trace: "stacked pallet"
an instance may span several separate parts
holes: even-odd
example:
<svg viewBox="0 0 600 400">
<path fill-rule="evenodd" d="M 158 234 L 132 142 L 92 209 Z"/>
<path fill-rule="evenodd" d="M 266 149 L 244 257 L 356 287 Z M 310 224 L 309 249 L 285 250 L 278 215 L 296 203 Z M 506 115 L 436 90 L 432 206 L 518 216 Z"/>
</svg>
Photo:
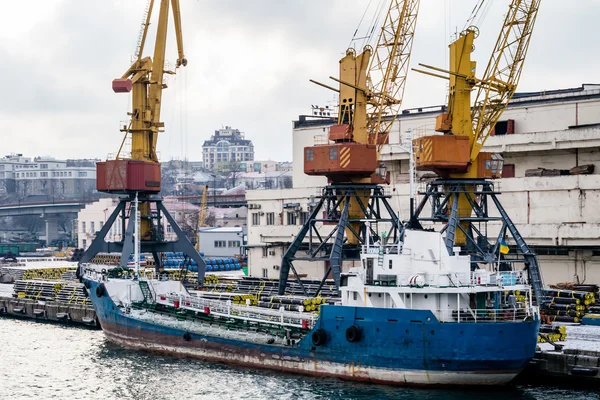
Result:
<svg viewBox="0 0 600 400">
<path fill-rule="evenodd" d="M 29 299 L 37 301 L 54 301 L 69 304 L 87 304 L 89 301 L 83 285 L 75 282 L 59 281 L 45 281 L 37 280 L 33 281 L 19 280 L 14 283 L 14 292 L 13 297 L 18 298 Z"/>
<path fill-rule="evenodd" d="M 554 342 L 565 341 L 567 337 L 566 326 L 550 325 L 542 325 L 540 328 L 538 338 L 538 343 Z"/>
<path fill-rule="evenodd" d="M 35 280 L 33 279 L 49 281 L 58 280 L 76 280 L 76 267 L 63 267 L 61 268 L 47 268 L 29 269 L 25 270 L 20 279 L 27 280 Z"/>
<path fill-rule="evenodd" d="M 320 304 L 332 304 L 338 300 L 332 281 L 324 286 L 319 296 L 306 296 L 297 282 L 289 282 L 287 291 L 292 293 L 282 296 L 278 295 L 278 281 L 264 278 L 245 277 L 237 278 L 219 278 L 213 275 L 207 275 L 203 287 L 204 291 L 198 294 L 202 297 L 221 300 L 230 300 L 235 304 L 250 305 L 264 308 L 275 309 L 283 308 L 289 311 L 299 311 L 301 306 L 304 311 L 318 311 Z M 320 282 L 315 280 L 301 280 L 309 293 L 315 293 Z"/>
<path fill-rule="evenodd" d="M 600 306 L 597 285 L 583 285 L 572 283 L 560 283 L 562 284 L 552 285 L 551 288 L 545 291 L 546 299 L 548 306 L 542 313 L 545 323 L 558 322 L 564 322 L 579 323 L 582 317 L 587 314 L 600 313 Z"/>
</svg>

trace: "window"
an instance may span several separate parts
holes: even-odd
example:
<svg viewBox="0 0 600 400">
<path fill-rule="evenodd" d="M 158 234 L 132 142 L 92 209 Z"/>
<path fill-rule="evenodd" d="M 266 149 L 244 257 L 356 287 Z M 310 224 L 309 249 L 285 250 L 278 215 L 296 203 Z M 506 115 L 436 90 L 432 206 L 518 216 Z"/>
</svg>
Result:
<svg viewBox="0 0 600 400">
<path fill-rule="evenodd" d="M 337 148 L 335 147 L 331 147 L 329 153 L 329 159 L 332 160 L 337 160 Z"/>
<path fill-rule="evenodd" d="M 262 255 L 265 259 L 268 255 L 268 249 L 266 246 L 262 248 Z"/>
<path fill-rule="evenodd" d="M 172 233 L 173 231 L 173 229 L 172 229 L 171 225 L 167 225 L 167 233 Z"/>
<path fill-rule="evenodd" d="M 86 223 L 87 222 L 83 221 L 81 223 L 81 230 L 82 232 L 86 232 Z"/>
<path fill-rule="evenodd" d="M 260 225 L 260 214 L 258 213 L 252 213 L 252 225 Z"/>
<path fill-rule="evenodd" d="M 233 248 L 237 248 L 235 247 L 239 248 L 240 246 L 240 241 L 229 241 L 228 246 L 228 247 Z"/>
<path fill-rule="evenodd" d="M 515 164 L 505 164 L 503 165 L 502 174 L 502 178 L 514 178 L 515 176 Z"/>
<path fill-rule="evenodd" d="M 99 224 L 99 229 L 101 230 L 104 226 L 104 222 L 102 221 L 100 221 Z"/>
<path fill-rule="evenodd" d="M 263 268 L 262 271 L 262 277 L 264 278 L 268 278 L 268 270 L 267 268 Z"/>
<path fill-rule="evenodd" d="M 214 241 L 214 247 L 217 248 L 225 248 L 227 246 L 227 242 L 225 241 Z"/>
<path fill-rule="evenodd" d="M 392 269 L 393 265 L 393 261 L 391 260 L 389 260 L 389 269 Z"/>
<path fill-rule="evenodd" d="M 68 173 L 69 178 L 70 177 L 72 176 L 72 172 L 70 170 Z"/>
<path fill-rule="evenodd" d="M 287 225 L 296 225 L 297 221 L 297 216 L 295 212 L 288 212 L 287 215 Z"/>
<path fill-rule="evenodd" d="M 48 168 L 48 164 L 40 164 L 40 168 L 42 169 L 46 169 Z"/>
<path fill-rule="evenodd" d="M 266 214 L 266 221 L 267 225 L 275 225 L 275 214 L 274 212 L 270 212 Z"/>
<path fill-rule="evenodd" d="M 94 221 L 91 221 L 90 224 L 90 232 L 93 232 L 91 233 L 95 232 L 95 225 Z"/>
<path fill-rule="evenodd" d="M 300 215 L 300 224 L 303 225 L 307 222 L 309 217 L 309 213 L 307 212 L 301 212 Z"/>
<path fill-rule="evenodd" d="M 82 245 L 83 249 L 86 249 L 87 247 L 87 243 L 86 239 L 83 239 L 82 241 Z"/>
<path fill-rule="evenodd" d="M 310 161 L 314 160 L 314 150 L 312 149 L 306 149 L 306 153 L 305 157 L 306 161 Z"/>
</svg>

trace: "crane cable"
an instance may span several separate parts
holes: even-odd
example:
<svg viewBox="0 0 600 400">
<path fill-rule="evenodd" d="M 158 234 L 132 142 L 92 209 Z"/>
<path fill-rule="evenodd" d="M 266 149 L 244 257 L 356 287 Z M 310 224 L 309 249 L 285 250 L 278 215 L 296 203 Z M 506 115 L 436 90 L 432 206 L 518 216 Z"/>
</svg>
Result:
<svg viewBox="0 0 600 400">
<path fill-rule="evenodd" d="M 492 2 L 484 0 L 480 0 L 475 6 L 472 11 L 470 16 L 466 21 L 463 27 L 462 32 L 472 26 L 480 26 L 483 22 L 487 16 L 491 8 Z"/>
</svg>

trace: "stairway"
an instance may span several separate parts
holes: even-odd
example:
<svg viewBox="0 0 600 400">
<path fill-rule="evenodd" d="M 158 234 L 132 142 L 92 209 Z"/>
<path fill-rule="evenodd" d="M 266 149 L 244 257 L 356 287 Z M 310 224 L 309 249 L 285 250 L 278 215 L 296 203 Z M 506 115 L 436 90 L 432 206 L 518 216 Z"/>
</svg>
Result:
<svg viewBox="0 0 600 400">
<path fill-rule="evenodd" d="M 147 281 L 143 280 L 139 280 L 139 286 L 141 290 L 144 297 L 144 302 L 146 303 L 150 303 L 154 302 L 154 301 L 151 290 Z"/>
</svg>

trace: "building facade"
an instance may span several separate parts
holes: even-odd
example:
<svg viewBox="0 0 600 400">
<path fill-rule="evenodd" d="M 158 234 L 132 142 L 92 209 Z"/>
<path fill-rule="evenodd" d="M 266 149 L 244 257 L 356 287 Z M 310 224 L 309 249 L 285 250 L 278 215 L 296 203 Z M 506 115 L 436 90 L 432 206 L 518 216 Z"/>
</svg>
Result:
<svg viewBox="0 0 600 400">
<path fill-rule="evenodd" d="M 251 140 L 245 139 L 244 134 L 237 129 L 226 126 L 225 128 L 216 130 L 211 139 L 204 142 L 203 146 L 203 165 L 205 169 L 213 171 L 221 165 L 233 162 L 242 162 L 246 163 L 254 160 L 254 148 Z"/>
<path fill-rule="evenodd" d="M 21 154 L 13 154 L 0 158 L 0 195 L 12 195 L 22 199 L 30 198 L 36 196 L 42 196 L 44 200 L 71 198 L 89 198 L 96 190 L 96 160 L 59 160 L 49 157 L 39 157 L 33 158 L 25 157 Z"/>
<path fill-rule="evenodd" d="M 244 244 L 244 233 L 242 227 L 223 227 L 219 228 L 199 228 L 199 250 L 207 257 L 232 257 L 242 255 L 242 247 Z"/>
<path fill-rule="evenodd" d="M 494 182 L 501 192 L 500 200 L 524 238 L 539 256 L 543 277 L 547 284 L 566 281 L 577 281 L 583 283 L 600 283 L 600 215 L 597 205 L 600 200 L 600 85 L 584 85 L 578 88 L 529 93 L 517 93 L 482 150 L 501 153 L 504 158 L 503 178 Z M 247 191 L 248 209 L 248 251 L 250 274 L 258 276 L 278 277 L 282 255 L 300 229 L 304 213 L 310 212 L 321 187 L 327 184 L 326 177 L 305 175 L 303 171 L 304 147 L 323 142 L 333 121 L 301 119 L 295 122 L 293 132 L 293 190 Z M 391 205 L 405 222 L 409 216 L 409 161 L 410 137 L 434 134 L 435 117 L 443 111 L 443 106 L 403 110 L 392 127 L 389 144 L 384 146 L 379 159 L 385 163 L 390 174 L 391 184 L 385 188 Z M 321 277 L 325 270 L 325 262 L 295 263 L 300 273 L 313 277 Z M 417 189 L 423 190 L 432 173 L 417 173 Z M 487 229 L 489 235 L 494 235 L 500 227 L 490 223 Z M 586 170 L 584 174 L 569 173 L 575 166 Z M 330 226 L 321 227 L 325 236 Z M 294 204 L 293 212 L 285 207 Z"/>
</svg>

